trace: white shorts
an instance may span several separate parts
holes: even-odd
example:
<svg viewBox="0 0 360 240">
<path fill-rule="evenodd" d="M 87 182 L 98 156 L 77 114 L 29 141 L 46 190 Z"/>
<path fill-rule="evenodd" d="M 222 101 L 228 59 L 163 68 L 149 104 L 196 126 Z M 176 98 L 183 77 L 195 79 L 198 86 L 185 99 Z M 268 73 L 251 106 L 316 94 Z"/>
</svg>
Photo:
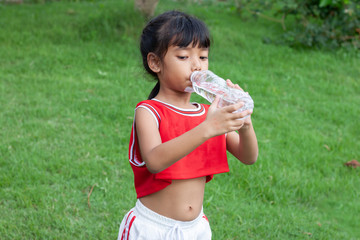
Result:
<svg viewBox="0 0 360 240">
<path fill-rule="evenodd" d="M 211 229 L 207 218 L 202 211 L 197 218 L 191 221 L 179 221 L 165 217 L 153 211 L 146 207 L 137 199 L 136 206 L 125 215 L 121 223 L 119 231 L 118 240 L 184 240 L 211 240 Z"/>
</svg>

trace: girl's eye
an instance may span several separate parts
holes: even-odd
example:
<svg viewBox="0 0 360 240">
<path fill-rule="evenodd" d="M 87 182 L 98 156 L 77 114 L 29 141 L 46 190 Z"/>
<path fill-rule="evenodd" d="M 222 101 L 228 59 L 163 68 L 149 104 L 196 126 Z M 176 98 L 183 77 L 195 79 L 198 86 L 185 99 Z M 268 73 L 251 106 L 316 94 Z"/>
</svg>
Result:
<svg viewBox="0 0 360 240">
<path fill-rule="evenodd" d="M 200 59 L 203 60 L 207 60 L 208 58 L 209 57 L 201 56 Z"/>
<path fill-rule="evenodd" d="M 188 58 L 185 56 L 179 56 L 177 57 L 181 60 L 184 60 Z"/>
</svg>

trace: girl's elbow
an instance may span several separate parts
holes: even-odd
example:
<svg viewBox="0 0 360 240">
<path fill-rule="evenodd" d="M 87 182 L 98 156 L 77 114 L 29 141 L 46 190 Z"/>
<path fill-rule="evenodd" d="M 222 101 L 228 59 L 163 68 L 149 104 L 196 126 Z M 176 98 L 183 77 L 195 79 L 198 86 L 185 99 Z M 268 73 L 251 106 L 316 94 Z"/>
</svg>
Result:
<svg viewBox="0 0 360 240">
<path fill-rule="evenodd" d="M 256 158 L 253 158 L 247 159 L 248 160 L 244 163 L 247 165 L 253 165 L 257 160 L 257 156 Z"/>
<path fill-rule="evenodd" d="M 258 155 L 259 154 L 257 154 L 253 156 L 249 156 L 245 158 L 241 159 L 239 159 L 241 162 L 247 165 L 252 165 L 257 161 Z"/>
<path fill-rule="evenodd" d="M 156 164 L 154 164 L 150 161 L 145 161 L 145 165 L 149 172 L 153 174 L 156 174 L 162 171 L 163 169 L 162 170 L 161 166 L 159 166 Z"/>
<path fill-rule="evenodd" d="M 146 166 L 149 172 L 153 174 L 157 174 L 157 173 L 161 172 L 161 170 L 155 166 L 149 166 L 147 163 Z"/>
</svg>

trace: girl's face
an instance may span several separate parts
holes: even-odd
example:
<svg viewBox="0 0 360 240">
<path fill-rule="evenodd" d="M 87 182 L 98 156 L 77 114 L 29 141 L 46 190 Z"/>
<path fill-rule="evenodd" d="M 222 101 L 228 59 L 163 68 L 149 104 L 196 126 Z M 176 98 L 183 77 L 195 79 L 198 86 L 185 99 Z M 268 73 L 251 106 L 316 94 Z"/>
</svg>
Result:
<svg viewBox="0 0 360 240">
<path fill-rule="evenodd" d="M 191 42 L 187 47 L 171 46 L 169 47 L 167 52 L 162 60 L 160 64 L 160 70 L 158 74 L 159 79 L 162 86 L 169 88 L 175 91 L 185 92 L 184 91 L 186 87 L 191 87 L 192 85 L 190 80 L 190 76 L 193 71 L 208 70 L 208 60 L 209 48 L 200 48 L 197 46 L 193 47 Z"/>
</svg>

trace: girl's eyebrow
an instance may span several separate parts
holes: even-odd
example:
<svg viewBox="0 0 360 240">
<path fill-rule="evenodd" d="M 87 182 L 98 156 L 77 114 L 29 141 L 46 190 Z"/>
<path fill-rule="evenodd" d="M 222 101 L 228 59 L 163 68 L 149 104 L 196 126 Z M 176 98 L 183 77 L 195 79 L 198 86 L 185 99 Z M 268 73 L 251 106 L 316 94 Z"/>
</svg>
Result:
<svg viewBox="0 0 360 240">
<path fill-rule="evenodd" d="M 189 50 L 192 48 L 186 47 L 177 46 L 175 49 L 176 50 Z"/>
<path fill-rule="evenodd" d="M 184 47 L 178 46 L 174 49 L 177 50 L 190 50 L 194 48 L 192 47 Z M 199 49 L 203 51 L 207 51 L 210 49 L 206 47 L 200 47 Z"/>
</svg>

